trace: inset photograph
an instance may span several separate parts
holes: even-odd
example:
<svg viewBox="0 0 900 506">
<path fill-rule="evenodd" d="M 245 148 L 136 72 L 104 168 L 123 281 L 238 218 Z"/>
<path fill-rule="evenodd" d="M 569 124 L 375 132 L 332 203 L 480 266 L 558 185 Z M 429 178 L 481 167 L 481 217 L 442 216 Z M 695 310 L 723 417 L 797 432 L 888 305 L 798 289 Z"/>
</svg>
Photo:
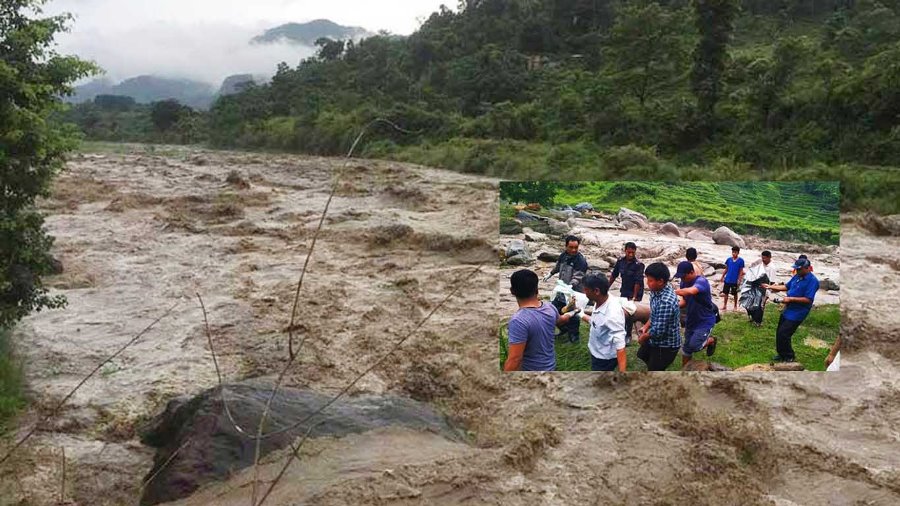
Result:
<svg viewBox="0 0 900 506">
<path fill-rule="evenodd" d="M 500 327 L 499 365 L 503 371 L 835 371 L 840 369 L 840 188 L 838 182 L 503 182 L 500 184 Z"/>
</svg>

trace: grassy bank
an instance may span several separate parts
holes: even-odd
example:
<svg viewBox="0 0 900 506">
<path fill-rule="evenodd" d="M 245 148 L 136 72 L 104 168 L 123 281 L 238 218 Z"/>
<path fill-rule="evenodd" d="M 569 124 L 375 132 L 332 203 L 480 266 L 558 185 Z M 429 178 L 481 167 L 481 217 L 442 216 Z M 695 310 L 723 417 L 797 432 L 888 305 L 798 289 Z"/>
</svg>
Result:
<svg viewBox="0 0 900 506">
<path fill-rule="evenodd" d="M 0 432 L 4 432 L 8 428 L 7 425 L 15 414 L 24 406 L 22 369 L 21 364 L 13 354 L 14 352 L 11 341 L 11 330 L 0 327 Z"/>
<path fill-rule="evenodd" d="M 840 237 L 839 198 L 837 185 L 796 182 L 756 182 L 748 183 L 718 182 L 658 183 L 618 182 L 595 182 L 568 188 L 563 186 L 556 195 L 556 201 L 560 204 L 574 205 L 580 202 L 590 202 L 599 210 L 614 213 L 621 207 L 627 207 L 645 213 L 650 220 L 658 222 L 670 221 L 680 225 L 695 225 L 713 229 L 724 225 L 741 234 L 751 234 L 793 241 L 838 244 Z"/>
<path fill-rule="evenodd" d="M 723 314 L 723 319 L 712 332 L 720 340 L 715 353 L 711 360 L 731 368 L 736 368 L 757 363 L 768 363 L 775 352 L 775 333 L 781 310 L 777 306 L 769 305 L 766 310 L 762 328 L 757 328 L 749 323 L 744 312 Z M 839 332 L 840 314 L 838 305 L 824 305 L 815 308 L 792 337 L 797 360 L 809 371 L 821 371 L 825 369 L 824 361 Z M 581 342 L 572 345 L 565 339 L 556 341 L 557 367 L 558 371 L 590 371 L 590 353 L 587 348 L 588 338 L 588 325 L 582 324 L 581 329 Z M 632 343 L 626 350 L 628 371 L 646 371 L 646 365 L 636 357 L 637 343 Z M 507 358 L 508 339 L 505 322 L 500 328 L 500 368 Z M 681 369 L 681 359 L 679 355 L 668 370 L 677 371 Z"/>
</svg>

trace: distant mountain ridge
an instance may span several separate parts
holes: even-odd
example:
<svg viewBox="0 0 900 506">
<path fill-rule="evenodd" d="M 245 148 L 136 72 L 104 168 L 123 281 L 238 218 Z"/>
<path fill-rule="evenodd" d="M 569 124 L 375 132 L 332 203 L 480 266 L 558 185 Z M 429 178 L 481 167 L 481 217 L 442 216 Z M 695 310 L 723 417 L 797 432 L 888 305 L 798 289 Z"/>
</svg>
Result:
<svg viewBox="0 0 900 506">
<path fill-rule="evenodd" d="M 68 102 L 77 103 L 92 100 L 98 95 L 115 95 L 132 97 L 137 103 L 148 103 L 168 99 L 175 99 L 185 105 L 195 108 L 207 108 L 214 98 L 215 90 L 211 85 L 203 82 L 180 78 L 168 78 L 150 75 L 142 75 L 127 79 L 115 85 L 109 79 L 95 80 L 75 88 L 75 94 L 68 98 Z"/>
<path fill-rule="evenodd" d="M 262 34 L 251 39 L 252 44 L 265 44 L 274 43 L 284 40 L 292 43 L 313 46 L 319 38 L 325 37 L 337 40 L 352 39 L 356 40 L 371 36 L 375 34 L 361 27 L 344 26 L 325 19 L 319 19 L 304 23 L 287 23 L 267 30 Z"/>
</svg>

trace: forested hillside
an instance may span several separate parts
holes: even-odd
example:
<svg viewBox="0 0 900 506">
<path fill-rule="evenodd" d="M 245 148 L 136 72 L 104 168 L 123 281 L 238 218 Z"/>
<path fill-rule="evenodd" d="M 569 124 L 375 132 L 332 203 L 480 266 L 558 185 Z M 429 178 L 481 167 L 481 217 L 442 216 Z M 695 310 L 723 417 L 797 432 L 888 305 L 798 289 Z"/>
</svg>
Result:
<svg viewBox="0 0 900 506">
<path fill-rule="evenodd" d="M 613 2 L 602 0 L 469 0 L 435 13 L 410 37 L 378 35 L 359 42 L 320 40 L 318 55 L 295 66 L 281 64 L 271 83 L 218 99 L 202 120 L 188 125 L 201 131 L 181 137 L 201 138 L 219 147 L 284 150 L 331 155 L 344 153 L 361 127 L 378 116 L 390 119 L 412 134 L 378 126 L 363 146 L 362 155 L 397 159 L 517 179 L 540 178 L 585 179 L 618 178 L 689 179 L 842 179 L 845 207 L 869 206 L 884 212 L 900 212 L 894 194 L 900 179 L 900 31 L 900 0 L 690 0 Z M 87 128 L 90 137 L 114 138 Z M 84 117 L 68 117 L 85 127 Z"/>
</svg>

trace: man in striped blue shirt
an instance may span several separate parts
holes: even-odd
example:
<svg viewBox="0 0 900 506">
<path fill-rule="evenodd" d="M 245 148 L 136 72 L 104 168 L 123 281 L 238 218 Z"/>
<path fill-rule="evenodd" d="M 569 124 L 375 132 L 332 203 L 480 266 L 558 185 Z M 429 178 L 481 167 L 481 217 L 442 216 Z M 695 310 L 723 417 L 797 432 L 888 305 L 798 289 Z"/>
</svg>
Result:
<svg viewBox="0 0 900 506">
<path fill-rule="evenodd" d="M 640 347 L 637 353 L 638 358 L 645 362 L 649 371 L 665 371 L 675 358 L 681 345 L 680 324 L 680 310 L 677 296 L 673 288 L 669 284 L 671 274 L 667 266 L 661 263 L 653 263 L 645 269 L 646 286 L 650 291 L 650 320 L 642 327 L 639 339 Z"/>
</svg>

